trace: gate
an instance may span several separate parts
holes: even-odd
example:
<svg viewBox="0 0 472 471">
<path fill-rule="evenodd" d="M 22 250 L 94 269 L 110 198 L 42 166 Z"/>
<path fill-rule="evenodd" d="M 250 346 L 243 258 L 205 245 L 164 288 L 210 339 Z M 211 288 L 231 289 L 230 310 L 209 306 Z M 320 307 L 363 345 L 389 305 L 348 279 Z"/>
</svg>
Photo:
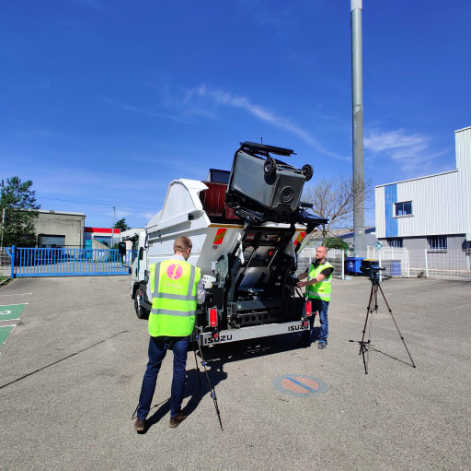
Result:
<svg viewBox="0 0 472 471">
<path fill-rule="evenodd" d="M 117 249 L 93 249 L 51 248 L 18 248 L 14 246 L 5 249 L 11 259 L 11 278 L 18 277 L 74 276 L 125 275 L 129 274 L 132 261 L 132 251 L 127 251 L 126 256 L 121 256 Z"/>
</svg>

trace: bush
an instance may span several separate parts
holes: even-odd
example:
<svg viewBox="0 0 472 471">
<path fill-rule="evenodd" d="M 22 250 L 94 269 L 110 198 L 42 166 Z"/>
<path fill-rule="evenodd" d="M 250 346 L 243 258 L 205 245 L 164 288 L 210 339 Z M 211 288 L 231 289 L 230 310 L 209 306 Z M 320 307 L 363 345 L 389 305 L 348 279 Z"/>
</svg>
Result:
<svg viewBox="0 0 472 471">
<path fill-rule="evenodd" d="M 333 237 L 335 238 L 327 238 L 326 241 L 325 245 L 327 249 L 333 249 L 348 250 L 349 248 L 348 244 L 343 240 L 339 238 Z"/>
</svg>

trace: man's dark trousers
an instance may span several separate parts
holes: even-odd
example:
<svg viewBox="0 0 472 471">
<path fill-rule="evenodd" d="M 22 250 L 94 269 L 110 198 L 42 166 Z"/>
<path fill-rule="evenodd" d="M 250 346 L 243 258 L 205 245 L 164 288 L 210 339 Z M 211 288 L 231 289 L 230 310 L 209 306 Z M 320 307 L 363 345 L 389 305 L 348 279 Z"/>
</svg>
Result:
<svg viewBox="0 0 472 471">
<path fill-rule="evenodd" d="M 174 356 L 173 373 L 173 378 L 171 392 L 171 417 L 176 417 L 181 410 L 181 405 L 183 400 L 186 374 L 186 370 L 187 354 L 189 345 L 190 337 L 150 337 L 149 348 L 148 353 L 149 361 L 144 375 L 137 413 L 138 419 L 145 419 L 149 413 L 155 389 L 157 377 L 162 363 L 166 355 L 169 345 L 173 340 L 173 352 Z"/>
<path fill-rule="evenodd" d="M 318 311 L 320 319 L 320 335 L 318 338 L 319 343 L 327 343 L 328 335 L 328 315 L 329 301 L 324 301 L 317 299 L 311 299 L 313 315 L 309 318 L 310 322 L 310 330 L 305 330 L 302 334 L 301 340 L 306 344 L 310 344 L 316 339 L 313 339 L 314 325 L 315 316 L 314 313 Z"/>
</svg>

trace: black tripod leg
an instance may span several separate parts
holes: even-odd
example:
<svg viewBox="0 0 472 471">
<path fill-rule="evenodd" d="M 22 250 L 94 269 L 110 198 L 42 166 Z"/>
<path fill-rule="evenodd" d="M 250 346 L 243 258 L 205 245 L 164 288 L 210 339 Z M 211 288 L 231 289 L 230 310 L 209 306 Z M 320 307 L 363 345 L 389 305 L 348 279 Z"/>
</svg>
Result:
<svg viewBox="0 0 472 471">
<path fill-rule="evenodd" d="M 411 366 L 416 369 L 416 366 L 409 351 L 404 339 L 402 335 L 395 319 L 392 311 L 390 308 L 385 295 L 380 285 L 379 286 L 380 290 L 386 305 L 394 323 L 400 337 L 404 345 L 412 364 Z"/>
<path fill-rule="evenodd" d="M 377 294 L 374 289 L 374 285 L 372 285 L 370 297 L 369 302 L 367 309 L 367 313 L 364 326 L 362 339 L 360 343 L 360 350 L 359 354 L 362 355 L 365 372 L 365 374 L 368 374 L 369 350 L 368 346 L 370 343 L 370 338 L 365 342 L 365 337 L 369 316 L 371 317 L 371 323 L 372 321 L 373 304 L 374 302 L 376 306 L 376 300 Z"/>
<path fill-rule="evenodd" d="M 366 317 L 363 330 L 362 333 L 363 333 L 362 338 L 360 344 L 360 349 L 359 354 L 362 354 L 365 344 L 364 340 L 365 338 L 366 329 L 369 317 L 369 315 L 371 311 L 371 306 L 374 290 L 372 285 L 369 301 L 369 304 L 368 304 Z"/>
<path fill-rule="evenodd" d="M 204 359 L 202 350 L 198 341 L 198 335 L 196 335 L 197 341 L 197 345 L 199 345 L 199 353 L 202 360 L 202 364 L 204 368 L 205 373 L 209 387 L 211 396 L 212 397 L 216 412 L 220 425 L 222 431 L 224 430 L 223 427 L 217 400 L 216 393 L 211 383 L 206 366 L 206 362 Z"/>
<path fill-rule="evenodd" d="M 199 384 L 200 390 L 202 386 L 200 370 L 198 365 L 197 354 L 197 349 L 195 345 L 195 336 L 197 335 L 195 331 L 192 335 L 192 343 L 194 351 L 194 355 L 196 364 L 196 368 L 198 373 Z"/>
</svg>

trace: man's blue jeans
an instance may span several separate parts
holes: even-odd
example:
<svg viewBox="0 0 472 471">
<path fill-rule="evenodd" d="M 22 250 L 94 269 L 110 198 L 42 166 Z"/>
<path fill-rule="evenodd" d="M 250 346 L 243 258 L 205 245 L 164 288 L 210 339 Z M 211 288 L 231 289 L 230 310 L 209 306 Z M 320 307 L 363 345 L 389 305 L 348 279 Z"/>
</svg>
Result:
<svg viewBox="0 0 472 471">
<path fill-rule="evenodd" d="M 186 374 L 186 369 L 187 355 L 190 337 L 150 337 L 149 348 L 148 353 L 149 361 L 144 375 L 137 413 L 137 417 L 142 420 L 146 418 L 149 413 L 155 389 L 157 377 L 162 363 L 166 355 L 169 345 L 173 340 L 173 352 L 174 356 L 173 373 L 173 378 L 171 392 L 171 417 L 177 416 L 181 410 L 181 405 L 183 400 Z"/>
<path fill-rule="evenodd" d="M 315 340 L 313 337 L 315 316 L 314 313 L 318 310 L 320 321 L 320 335 L 318 339 L 320 343 L 327 343 L 328 335 L 328 314 L 329 302 L 316 299 L 311 299 L 312 305 L 312 309 L 313 315 L 309 318 L 310 326 L 310 330 L 304 331 L 302 334 L 302 342 L 310 344 Z"/>
</svg>

